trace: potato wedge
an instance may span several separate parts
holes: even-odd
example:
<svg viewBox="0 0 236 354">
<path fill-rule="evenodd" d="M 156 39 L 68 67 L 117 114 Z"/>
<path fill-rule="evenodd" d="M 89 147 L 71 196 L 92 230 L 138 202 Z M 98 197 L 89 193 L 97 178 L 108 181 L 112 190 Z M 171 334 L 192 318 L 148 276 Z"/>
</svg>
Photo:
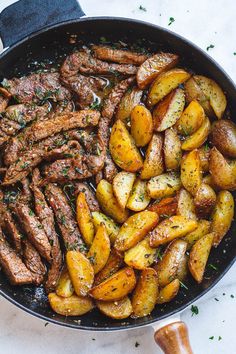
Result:
<svg viewBox="0 0 236 354">
<path fill-rule="evenodd" d="M 199 153 L 199 155 L 201 166 L 202 171 L 205 173 L 209 171 L 209 161 L 210 149 L 207 144 L 198 149 Z"/>
<path fill-rule="evenodd" d="M 180 215 L 193 220 L 197 220 L 197 216 L 196 215 L 194 201 L 192 196 L 189 192 L 184 189 L 181 189 L 178 194 L 178 200 L 177 215 Z"/>
<path fill-rule="evenodd" d="M 180 280 L 180 281 L 184 281 L 186 278 L 188 274 L 188 256 L 185 254 L 181 260 L 180 260 L 176 274 L 176 278 Z"/>
<path fill-rule="evenodd" d="M 77 222 L 83 238 L 86 244 L 86 245 L 90 246 L 93 240 L 95 231 L 94 232 L 94 227 L 89 207 L 86 200 L 85 194 L 83 192 L 79 193 L 76 202 L 76 212 Z"/>
<path fill-rule="evenodd" d="M 185 100 L 184 90 L 180 88 L 178 88 L 168 94 L 154 109 L 153 112 L 153 116 L 154 130 L 161 132 L 171 127 L 175 124 L 182 114 L 183 110 L 184 110 Z"/>
<path fill-rule="evenodd" d="M 189 269 L 193 277 L 198 283 L 202 282 L 205 269 L 206 265 L 212 245 L 212 244 L 214 237 L 214 233 L 208 233 L 199 239 L 193 246 L 190 252 L 189 261 Z"/>
<path fill-rule="evenodd" d="M 98 229 L 95 235 L 94 239 L 87 255 L 87 257 L 90 261 L 92 263 L 94 271 L 94 274 L 97 274 L 105 265 L 106 264 L 110 254 L 110 241 L 106 228 L 104 224 L 101 224 Z"/>
<path fill-rule="evenodd" d="M 198 223 L 194 220 L 189 219 L 183 216 L 177 215 L 178 216 L 173 216 L 168 219 L 164 220 L 151 232 L 150 233 L 150 246 L 152 247 L 156 247 L 162 244 L 165 244 L 171 241 L 176 238 L 182 237 L 191 232 L 195 229 L 197 228 Z"/>
<path fill-rule="evenodd" d="M 207 220 L 202 219 L 198 221 L 198 225 L 196 229 L 188 234 L 182 239 L 188 243 L 187 249 L 189 250 L 197 240 L 198 240 L 203 236 L 209 233 L 210 231 L 211 226 L 211 222 Z"/>
<path fill-rule="evenodd" d="M 108 182 L 106 180 L 102 179 L 97 186 L 96 193 L 96 197 L 103 211 L 110 216 L 116 221 L 119 223 L 123 223 L 128 217 L 128 211 L 124 209 L 121 208 L 117 201 L 113 192 L 113 190 L 112 185 Z"/>
<path fill-rule="evenodd" d="M 194 150 L 188 153 L 182 158 L 181 165 L 181 181 L 186 190 L 188 191 L 194 196 L 199 188 L 201 184 L 202 180 L 202 173 L 200 160 L 199 153 L 197 149 Z"/>
<path fill-rule="evenodd" d="M 139 180 L 141 179 L 137 178 L 133 186 L 133 188 L 130 196 L 126 205 L 127 208 L 133 211 L 141 211 L 145 209 L 149 203 L 150 202 L 150 198 L 147 192 L 147 182 L 145 181 Z"/>
<path fill-rule="evenodd" d="M 160 74 L 165 71 L 170 69 L 176 65 L 178 61 L 178 56 L 174 54 L 170 53 L 164 53 L 160 52 L 149 58 L 142 64 L 140 66 L 137 71 L 136 78 L 138 85 L 139 88 L 144 89 Z"/>
<path fill-rule="evenodd" d="M 135 87 L 130 90 L 128 90 L 122 98 L 119 105 L 118 106 L 116 114 L 116 119 L 119 120 L 123 121 L 125 124 L 129 123 L 130 119 L 131 112 L 134 107 L 140 103 L 142 97 L 143 91 L 136 87 Z"/>
<path fill-rule="evenodd" d="M 173 300 L 173 299 L 178 293 L 180 287 L 180 283 L 179 279 L 175 279 L 164 287 L 165 288 L 160 289 L 157 301 L 157 304 L 160 304 L 167 303 Z"/>
<path fill-rule="evenodd" d="M 150 205 L 147 209 L 151 211 L 155 211 L 160 217 L 169 217 L 176 214 L 178 205 L 178 199 L 175 195 L 175 197 L 168 197 L 161 200 L 160 202 Z"/>
<path fill-rule="evenodd" d="M 68 251 L 66 254 L 66 261 L 68 270 L 75 292 L 78 296 L 86 296 L 89 290 L 92 286 L 94 278 L 94 271 L 92 265 L 88 259 L 81 253 L 79 251 L 71 250 L 73 251 Z"/>
<path fill-rule="evenodd" d="M 113 182 L 113 191 L 118 203 L 119 204 L 121 208 L 125 209 L 128 200 L 131 193 L 132 189 L 136 176 L 134 173 L 122 171 L 123 172 L 120 172 L 114 177 Z"/>
<path fill-rule="evenodd" d="M 211 217 L 212 221 L 211 226 L 211 230 L 214 234 L 213 244 L 216 248 L 217 247 L 230 228 L 234 215 L 234 199 L 232 195 L 229 191 L 220 191 L 217 197 L 215 208 L 213 212 Z"/>
<path fill-rule="evenodd" d="M 56 289 L 56 293 L 58 296 L 65 297 L 69 297 L 74 293 L 74 289 L 70 278 L 69 273 L 66 267 L 65 266 L 61 273 Z"/>
<path fill-rule="evenodd" d="M 136 279 L 135 274 L 133 268 L 127 267 L 122 269 L 101 283 L 93 287 L 89 292 L 91 296 L 97 300 L 108 301 L 114 301 L 119 300 L 123 298 L 131 292 L 134 288 L 136 284 Z"/>
<path fill-rule="evenodd" d="M 219 191 L 220 189 L 221 188 L 217 187 L 213 180 L 212 176 L 211 174 L 207 174 L 207 175 L 203 177 L 202 182 L 203 183 L 207 184 L 213 188 L 215 192 L 216 191 Z"/>
<path fill-rule="evenodd" d="M 164 152 L 164 156 L 165 166 L 167 171 L 174 171 L 179 169 L 180 164 L 182 156 L 181 143 L 179 138 L 177 134 L 174 129 L 167 129 L 166 131 L 165 129 L 164 146 L 163 145 Z"/>
<path fill-rule="evenodd" d="M 149 211 L 143 211 L 138 213 L 137 213 L 128 218 L 126 222 L 122 225 L 116 239 L 114 247 L 119 251 L 125 251 L 133 247 L 146 236 L 148 232 L 152 230 L 157 224 L 159 219 L 157 213 Z"/>
<path fill-rule="evenodd" d="M 92 216 L 95 229 L 97 232 L 97 230 L 101 223 L 103 223 L 105 226 L 107 230 L 111 243 L 112 244 L 114 244 L 115 240 L 120 228 L 115 222 L 113 219 L 100 212 L 98 212 L 94 211 L 96 212 L 92 212 Z"/>
<path fill-rule="evenodd" d="M 133 268 L 141 270 L 151 266 L 153 264 L 155 260 L 156 250 L 155 248 L 151 248 L 149 243 L 150 243 L 149 237 L 147 237 L 144 239 L 136 245 L 125 252 L 124 259 L 125 263 L 129 266 Z"/>
<path fill-rule="evenodd" d="M 215 185 L 219 188 L 222 189 L 231 190 L 235 190 L 236 188 L 236 161 L 229 163 L 225 158 L 216 148 L 217 147 L 213 147 L 210 152 L 209 161 L 209 168 L 212 178 L 213 185 Z"/>
<path fill-rule="evenodd" d="M 123 261 L 123 257 L 121 254 L 121 253 L 114 249 L 112 249 L 109 257 L 106 264 L 102 270 L 96 274 L 95 278 L 94 285 L 97 285 L 105 280 L 111 276 L 115 273 L 121 268 L 124 263 Z"/>
<path fill-rule="evenodd" d="M 116 319 L 124 319 L 130 316 L 133 311 L 132 306 L 130 299 L 127 296 L 122 299 L 117 301 L 108 302 L 106 301 L 96 301 L 96 304 L 98 308 L 102 313 L 111 318 Z"/>
<path fill-rule="evenodd" d="M 216 194 L 212 187 L 211 188 L 208 184 L 202 183 L 199 188 L 194 198 L 194 202 L 197 214 L 198 215 L 202 217 L 206 216 L 210 214 L 216 202 Z"/>
<path fill-rule="evenodd" d="M 182 240 L 175 240 L 168 246 L 162 258 L 157 264 L 154 268 L 155 268 L 156 271 L 158 276 L 158 282 L 161 288 L 165 286 L 175 279 L 177 274 L 180 263 L 185 256 L 185 254 L 187 247 L 187 242 L 186 242 Z"/>
<path fill-rule="evenodd" d="M 199 129 L 203 122 L 205 118 L 205 114 L 204 110 L 200 104 L 195 100 L 194 100 L 189 103 L 189 104 L 185 109 L 184 111 L 176 123 L 175 126 L 177 129 L 178 133 L 185 136 L 189 136 L 189 135 L 194 133 Z"/>
<path fill-rule="evenodd" d="M 132 302 L 133 312 L 133 318 L 143 317 L 149 315 L 154 308 L 157 300 L 158 294 L 158 282 L 157 275 L 156 271 L 152 268 L 147 268 L 142 271 L 136 287 L 133 294 L 131 302 Z"/>
<path fill-rule="evenodd" d="M 150 142 L 146 151 L 146 155 L 143 166 L 140 176 L 141 179 L 149 179 L 155 176 L 157 176 L 163 173 L 164 171 L 164 165 L 162 149 L 163 143 L 163 139 L 161 135 L 162 134 L 154 134 Z"/>
<path fill-rule="evenodd" d="M 146 107 L 141 105 L 136 105 L 133 109 L 131 113 L 131 134 L 135 142 L 136 146 L 141 147 L 146 146 L 150 141 L 152 137 L 153 131 L 153 121 L 151 113 Z"/>
<path fill-rule="evenodd" d="M 208 135 L 209 135 L 211 126 L 208 117 L 205 117 L 205 118 L 202 124 L 198 130 L 194 133 L 186 138 L 185 140 L 182 144 L 182 150 L 188 151 L 201 147 L 207 139 Z"/>
<path fill-rule="evenodd" d="M 93 309 L 94 307 L 93 303 L 91 299 L 87 297 L 80 297 L 76 295 L 72 295 L 69 297 L 65 298 L 61 297 L 54 293 L 50 293 L 48 296 L 49 303 L 54 312 L 64 316 L 80 316 L 87 313 Z"/>
<path fill-rule="evenodd" d="M 112 127 L 109 144 L 109 149 L 112 157 L 114 161 L 119 167 L 128 172 L 135 172 L 139 170 L 143 165 L 143 161 L 140 153 L 135 145 L 134 141 L 124 124 L 121 120 L 117 120 Z"/>
<path fill-rule="evenodd" d="M 178 175 L 177 175 L 173 173 L 164 173 L 164 174 L 154 177 L 149 180 L 147 184 L 147 190 L 150 197 L 156 199 L 162 198 L 174 195 L 181 187 L 181 181 Z"/>
<path fill-rule="evenodd" d="M 215 114 L 218 119 L 222 118 L 224 112 L 226 108 L 227 103 L 225 95 L 219 85 L 213 80 L 204 76 L 198 75 L 194 75 L 194 79 L 200 87 L 200 88 L 205 96 L 209 98 L 210 104 Z"/>
<path fill-rule="evenodd" d="M 229 120 L 221 119 L 220 121 L 214 122 L 212 126 L 210 138 L 211 142 L 222 154 L 235 159 L 236 157 L 236 126 L 233 122 Z"/>
</svg>

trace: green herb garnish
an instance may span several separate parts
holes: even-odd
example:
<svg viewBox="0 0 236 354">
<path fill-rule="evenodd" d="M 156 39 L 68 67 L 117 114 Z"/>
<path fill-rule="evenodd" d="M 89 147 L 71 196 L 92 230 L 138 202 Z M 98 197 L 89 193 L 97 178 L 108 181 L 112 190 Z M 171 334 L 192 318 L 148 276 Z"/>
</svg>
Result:
<svg viewBox="0 0 236 354">
<path fill-rule="evenodd" d="M 208 51 L 210 50 L 208 49 L 213 49 L 215 46 L 211 44 L 205 49 Z"/>
<path fill-rule="evenodd" d="M 194 305 L 192 305 L 191 308 L 192 316 L 197 315 L 198 315 L 199 311 L 198 307 Z"/>
<path fill-rule="evenodd" d="M 174 17 L 170 17 L 169 20 L 168 26 L 170 26 L 174 21 L 175 23 L 175 21 Z"/>
<path fill-rule="evenodd" d="M 139 7 L 140 10 L 146 12 L 148 10 L 146 8 L 141 5 Z"/>
</svg>

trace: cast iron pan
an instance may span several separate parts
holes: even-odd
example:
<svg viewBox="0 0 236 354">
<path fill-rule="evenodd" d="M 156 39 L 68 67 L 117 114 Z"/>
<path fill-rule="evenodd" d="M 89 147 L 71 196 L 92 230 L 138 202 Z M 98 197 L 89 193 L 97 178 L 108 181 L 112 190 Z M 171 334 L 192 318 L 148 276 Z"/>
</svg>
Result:
<svg viewBox="0 0 236 354">
<path fill-rule="evenodd" d="M 48 26 L 53 21 L 45 21 L 47 27 L 39 30 L 14 44 L 14 34 L 10 33 L 18 16 L 13 4 L 10 10 L 11 25 L 6 20 L 8 8 L 0 15 L 0 29 L 1 35 L 6 44 L 11 46 L 0 55 L 0 79 L 25 74 L 36 69 L 39 62 L 49 63 L 57 58 L 58 62 L 62 61 L 64 56 L 75 48 L 76 44 L 70 44 L 68 40 L 71 34 L 77 34 L 77 42 L 98 42 L 101 35 L 112 42 L 123 40 L 131 43 L 135 42 L 142 46 L 151 48 L 155 52 L 162 50 L 177 53 L 181 59 L 180 65 L 191 68 L 194 72 L 208 76 L 217 81 L 226 93 L 232 119 L 236 120 L 236 88 L 234 84 L 220 66 L 195 45 L 183 38 L 163 28 L 140 21 L 114 17 L 101 17 L 97 18 L 87 17 L 69 20 Z M 15 287 L 11 286 L 1 271 L 0 274 L 0 294 L 17 306 L 31 314 L 47 321 L 60 325 L 77 329 L 100 331 L 105 330 L 118 330 L 144 326 L 166 318 L 182 310 L 210 290 L 222 277 L 234 263 L 236 254 L 236 221 L 233 222 L 230 230 L 217 249 L 213 249 L 210 255 L 209 262 L 215 265 L 218 269 L 207 268 L 203 282 L 199 286 L 190 277 L 185 283 L 186 287 L 182 287 L 177 297 L 170 303 L 156 307 L 152 314 L 144 318 L 137 319 L 117 320 L 109 319 L 96 310 L 78 318 L 60 316 L 54 313 L 49 307 L 46 296 L 42 287 L 37 288 L 29 286 Z M 37 27 L 37 17 L 41 15 L 39 11 L 33 15 L 35 20 L 33 30 L 38 29 L 41 25 Z M 54 22 L 58 22 L 65 18 L 59 14 L 59 18 L 52 17 Z M 20 27 L 17 33 L 17 40 L 19 40 Z M 54 5 L 58 6 L 58 1 L 53 0 Z M 78 6 L 78 10 L 82 16 L 84 14 Z M 33 1 L 35 7 L 40 1 Z M 183 351 L 175 351 L 171 353 L 183 353 Z M 23 9 L 29 16 L 27 8 Z M 2 26 L 5 20 L 5 27 Z M 190 353 L 191 349 L 185 352 Z"/>
</svg>

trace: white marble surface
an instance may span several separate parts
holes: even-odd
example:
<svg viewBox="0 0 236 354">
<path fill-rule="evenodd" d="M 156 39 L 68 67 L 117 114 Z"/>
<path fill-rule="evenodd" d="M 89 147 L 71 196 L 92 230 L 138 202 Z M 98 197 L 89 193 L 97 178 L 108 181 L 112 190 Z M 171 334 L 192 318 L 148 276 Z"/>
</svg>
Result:
<svg viewBox="0 0 236 354">
<path fill-rule="evenodd" d="M 172 0 L 102 0 L 98 1 L 92 0 L 81 0 L 82 7 L 87 15 L 92 16 L 108 15 L 135 18 L 154 23 L 170 29 L 193 41 L 199 46 L 204 49 L 211 44 L 215 47 L 207 52 L 221 64 L 234 80 L 236 80 L 236 56 L 232 53 L 236 52 L 236 23 L 235 19 L 236 5 L 235 0 L 202 0 L 194 1 L 184 0 L 178 1 Z M 153 341 L 153 330 L 149 327 L 137 330 L 108 333 L 96 333 L 82 332 L 66 329 L 50 324 L 45 327 L 45 323 L 19 310 L 2 298 L 0 298 L 0 353 L 11 354 L 39 354 L 43 353 L 50 354 L 88 354 L 94 351 L 98 354 L 141 353 L 160 353 Z M 196 302 L 200 313 L 196 316 L 192 316 L 190 309 L 186 309 L 181 315 L 181 319 L 187 323 L 193 348 L 195 354 L 231 354 L 236 353 L 235 319 L 236 315 L 236 264 L 231 269 L 212 291 Z M 11 0 L 0 0 L 0 11 L 6 6 L 14 1 Z M 168 27 L 169 17 L 174 17 L 175 21 Z M 147 11 L 142 11 L 138 8 L 141 4 Z M 140 345 L 138 347 L 134 346 L 137 341 Z M 208 339 L 214 335 L 214 339 Z"/>
</svg>

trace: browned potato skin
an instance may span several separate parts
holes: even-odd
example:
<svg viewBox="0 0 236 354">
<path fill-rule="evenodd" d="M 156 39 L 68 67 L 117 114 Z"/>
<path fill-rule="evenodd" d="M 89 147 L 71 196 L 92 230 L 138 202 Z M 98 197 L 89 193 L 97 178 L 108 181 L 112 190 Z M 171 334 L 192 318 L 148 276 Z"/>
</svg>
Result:
<svg viewBox="0 0 236 354">
<path fill-rule="evenodd" d="M 133 317 L 135 318 L 147 316 L 154 308 L 157 301 L 158 293 L 158 280 L 156 271 L 152 268 L 147 268 L 142 271 L 136 287 L 133 294 L 131 302 L 132 302 L 133 312 Z"/>
<path fill-rule="evenodd" d="M 116 119 L 119 119 L 127 124 L 130 118 L 131 112 L 134 107 L 140 103 L 143 92 L 143 91 L 139 89 L 136 87 L 135 87 L 131 89 L 131 91 L 128 90 L 124 96 L 122 98 L 117 110 L 116 117 Z"/>
<path fill-rule="evenodd" d="M 185 155 L 182 159 L 181 164 L 181 181 L 186 190 L 188 191 L 194 196 L 199 188 L 201 184 L 202 180 L 202 173 L 200 160 L 199 153 L 197 149 L 191 151 Z"/>
<path fill-rule="evenodd" d="M 227 156 L 231 158 L 236 158 L 236 125 L 231 121 L 222 119 L 218 121 L 213 123 L 211 131 L 210 139 L 212 144 L 225 156 Z"/>
<path fill-rule="evenodd" d="M 97 285 L 105 280 L 111 276 L 115 273 L 121 268 L 124 263 L 122 254 L 116 250 L 114 249 L 112 249 L 112 250 L 106 264 L 102 270 L 98 273 L 95 276 L 94 286 L 95 285 Z"/>
<path fill-rule="evenodd" d="M 206 216 L 210 214 L 216 202 L 216 194 L 214 190 L 208 184 L 202 183 L 199 188 L 194 198 L 194 202 L 197 214 L 201 217 L 202 217 Z"/>
<path fill-rule="evenodd" d="M 157 304 L 161 304 L 169 302 L 173 300 L 173 299 L 178 293 L 180 287 L 180 283 L 179 279 L 175 279 L 164 287 L 165 288 L 160 289 L 159 296 L 158 294 Z"/>
<path fill-rule="evenodd" d="M 105 301 L 96 301 L 96 304 L 98 308 L 102 313 L 111 318 L 116 319 L 123 319 L 129 317 L 132 313 L 133 311 L 131 302 L 129 298 L 128 297 L 124 297 L 123 299 L 116 301 L 109 302 Z"/>
<path fill-rule="evenodd" d="M 91 299 L 87 297 L 80 297 L 76 295 L 72 295 L 69 297 L 65 298 L 61 297 L 54 293 L 49 293 L 48 298 L 51 308 L 57 313 L 64 316 L 80 316 L 87 313 L 88 312 L 94 308 L 94 307 L 93 303 Z"/>
<path fill-rule="evenodd" d="M 166 170 L 169 171 L 173 170 L 174 171 L 179 169 L 182 156 L 181 143 L 179 138 L 175 130 L 170 128 L 165 131 L 164 144 L 163 148 L 164 150 L 164 158 Z"/>
<path fill-rule="evenodd" d="M 163 198 L 160 202 L 150 205 L 147 209 L 151 211 L 155 211 L 160 217 L 169 217 L 175 215 L 177 211 L 178 203 L 178 199 L 175 195 L 174 197 L 171 197 Z"/>
<path fill-rule="evenodd" d="M 122 269 L 101 283 L 91 289 L 89 293 L 91 296 L 97 300 L 108 301 L 114 301 L 119 300 L 123 298 L 132 291 L 136 284 L 136 279 L 135 274 L 133 268 L 127 267 Z"/>
<path fill-rule="evenodd" d="M 214 236 L 214 233 L 210 233 L 200 238 L 193 246 L 190 252 L 189 261 L 189 269 L 193 277 L 198 283 L 202 282 L 205 269 L 206 265 L 212 245 L 213 240 Z"/>
<path fill-rule="evenodd" d="M 144 162 L 143 167 L 141 171 L 140 178 L 143 179 L 149 179 L 155 176 L 157 176 L 163 173 L 164 171 L 164 165 L 162 149 L 163 145 L 163 138 L 161 134 L 154 134 L 149 144 L 146 152 L 146 156 Z"/>
<path fill-rule="evenodd" d="M 136 78 L 139 88 L 144 89 L 161 73 L 165 71 L 170 69 L 176 65 L 179 59 L 177 55 L 169 53 L 163 53 L 161 52 L 149 58 L 142 64 L 140 66 L 137 72 Z"/>
<path fill-rule="evenodd" d="M 158 282 L 160 286 L 160 287 L 164 287 L 168 284 L 174 279 L 176 278 L 179 267 L 181 262 L 185 256 L 185 254 L 187 247 L 187 242 L 186 242 L 182 240 L 175 240 L 170 244 L 169 244 L 162 258 L 157 264 L 154 269 L 157 271 L 158 278 Z"/>
<path fill-rule="evenodd" d="M 202 171 L 206 173 L 207 172 L 209 171 L 209 161 L 210 149 L 207 144 L 198 149 L 199 153 L 199 155 L 201 166 Z"/>
<path fill-rule="evenodd" d="M 153 121 L 151 113 L 145 106 L 141 105 L 136 105 L 131 112 L 131 134 L 135 141 L 136 146 L 141 147 L 146 146 L 150 141 L 152 137 L 153 131 Z"/>
</svg>

